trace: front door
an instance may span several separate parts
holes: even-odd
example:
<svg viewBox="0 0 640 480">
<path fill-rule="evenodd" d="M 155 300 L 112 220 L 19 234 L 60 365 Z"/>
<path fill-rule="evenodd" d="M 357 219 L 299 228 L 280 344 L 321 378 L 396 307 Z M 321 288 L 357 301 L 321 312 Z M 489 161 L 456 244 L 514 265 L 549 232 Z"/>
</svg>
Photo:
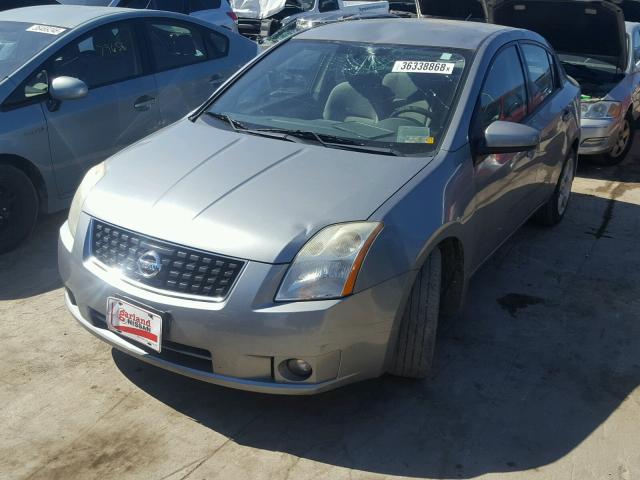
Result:
<svg viewBox="0 0 640 480">
<path fill-rule="evenodd" d="M 144 75 L 140 52 L 134 30 L 136 24 L 130 20 L 101 26 L 67 45 L 50 59 L 45 67 L 49 80 L 62 76 L 69 76 L 83 80 L 89 88 L 88 95 L 81 99 L 58 102 L 48 102 L 44 109 L 49 133 L 49 140 L 56 181 L 60 196 L 71 195 L 77 187 L 87 169 L 132 143 L 156 130 L 160 120 L 156 97 L 157 93 L 153 75 Z"/>
<path fill-rule="evenodd" d="M 476 155 L 474 159 L 476 198 L 476 207 L 475 220 L 478 242 L 474 257 L 480 262 L 495 250 L 528 216 L 534 203 L 531 196 L 539 186 L 538 177 L 539 161 L 536 148 L 531 150 L 515 153 Z M 498 120 L 528 123 L 528 109 L 527 92 L 525 76 L 517 46 L 512 44 L 498 52 L 493 60 L 481 91 L 477 105 L 473 128 L 476 137 L 482 133 L 491 123 Z"/>
</svg>

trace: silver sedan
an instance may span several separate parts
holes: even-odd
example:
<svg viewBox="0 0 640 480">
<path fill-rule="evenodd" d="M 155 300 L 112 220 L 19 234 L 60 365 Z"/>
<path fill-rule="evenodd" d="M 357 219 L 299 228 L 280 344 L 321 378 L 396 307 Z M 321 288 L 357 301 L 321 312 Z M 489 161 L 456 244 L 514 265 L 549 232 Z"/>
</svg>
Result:
<svg viewBox="0 0 640 480">
<path fill-rule="evenodd" d="M 384 19 L 337 23 L 308 30 L 274 47 L 239 72 L 194 114 L 90 170 L 75 196 L 68 219 L 59 232 L 59 270 L 66 287 L 65 300 L 70 312 L 84 328 L 110 345 L 151 364 L 212 383 L 259 392 L 298 394 L 316 393 L 385 373 L 423 379 L 431 370 L 438 319 L 460 308 L 470 275 L 530 216 L 546 227 L 558 223 L 566 212 L 575 169 L 579 130 L 579 88 L 565 76 L 546 40 L 531 32 L 493 25 L 437 20 Z"/>
<path fill-rule="evenodd" d="M 88 169 L 124 147 L 177 120 L 202 103 L 232 73 L 258 53 L 256 45 L 237 34 L 194 18 L 168 12 L 75 6 L 53 5 L 10 10 L 0 13 L 0 253 L 15 247 L 30 233 L 39 211 L 52 212 L 68 207 L 77 186 Z"/>
</svg>

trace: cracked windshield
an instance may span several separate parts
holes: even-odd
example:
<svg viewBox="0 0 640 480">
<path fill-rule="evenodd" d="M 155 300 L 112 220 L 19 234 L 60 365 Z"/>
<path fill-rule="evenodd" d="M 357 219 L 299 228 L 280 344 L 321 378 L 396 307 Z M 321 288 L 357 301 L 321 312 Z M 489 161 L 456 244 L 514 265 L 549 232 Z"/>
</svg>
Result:
<svg viewBox="0 0 640 480">
<path fill-rule="evenodd" d="M 434 151 L 444 134 L 465 66 L 466 51 L 395 45 L 391 46 L 299 40 L 294 40 L 272 52 L 221 95 L 207 112 L 239 131 L 285 135 L 286 139 L 301 138 L 331 147 L 343 148 L 348 146 L 397 155 L 425 154 Z"/>
</svg>

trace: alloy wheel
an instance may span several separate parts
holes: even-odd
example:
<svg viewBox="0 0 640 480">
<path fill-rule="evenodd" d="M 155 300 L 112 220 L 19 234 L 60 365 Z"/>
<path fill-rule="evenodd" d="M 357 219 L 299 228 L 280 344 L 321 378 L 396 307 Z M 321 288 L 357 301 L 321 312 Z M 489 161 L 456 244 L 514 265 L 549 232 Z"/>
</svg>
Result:
<svg viewBox="0 0 640 480">
<path fill-rule="evenodd" d="M 575 156 L 571 155 L 568 159 L 564 168 L 560 182 L 558 193 L 557 209 L 559 214 L 563 215 L 567 207 L 571 193 L 572 185 L 575 173 Z"/>
<path fill-rule="evenodd" d="M 631 128 L 629 120 L 625 117 L 622 127 L 619 131 L 613 148 L 611 151 L 610 156 L 614 158 L 618 157 L 624 153 L 629 142 L 631 137 Z"/>
</svg>

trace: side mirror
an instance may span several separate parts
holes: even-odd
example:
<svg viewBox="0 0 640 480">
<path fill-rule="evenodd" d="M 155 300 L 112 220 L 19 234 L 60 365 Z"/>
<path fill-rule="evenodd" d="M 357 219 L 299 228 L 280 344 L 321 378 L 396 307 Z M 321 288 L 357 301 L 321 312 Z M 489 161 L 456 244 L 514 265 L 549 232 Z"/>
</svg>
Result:
<svg viewBox="0 0 640 480">
<path fill-rule="evenodd" d="M 87 96 L 88 92 L 88 86 L 81 80 L 73 77 L 61 76 L 52 80 L 49 90 L 50 96 L 55 100 L 62 101 L 79 99 Z"/>
<path fill-rule="evenodd" d="M 513 153 L 530 150 L 538 146 L 540 139 L 540 132 L 533 128 L 522 124 L 506 121 L 494 121 L 484 130 L 484 138 L 479 141 L 476 148 L 476 153 L 481 154 L 490 154 Z"/>
</svg>

